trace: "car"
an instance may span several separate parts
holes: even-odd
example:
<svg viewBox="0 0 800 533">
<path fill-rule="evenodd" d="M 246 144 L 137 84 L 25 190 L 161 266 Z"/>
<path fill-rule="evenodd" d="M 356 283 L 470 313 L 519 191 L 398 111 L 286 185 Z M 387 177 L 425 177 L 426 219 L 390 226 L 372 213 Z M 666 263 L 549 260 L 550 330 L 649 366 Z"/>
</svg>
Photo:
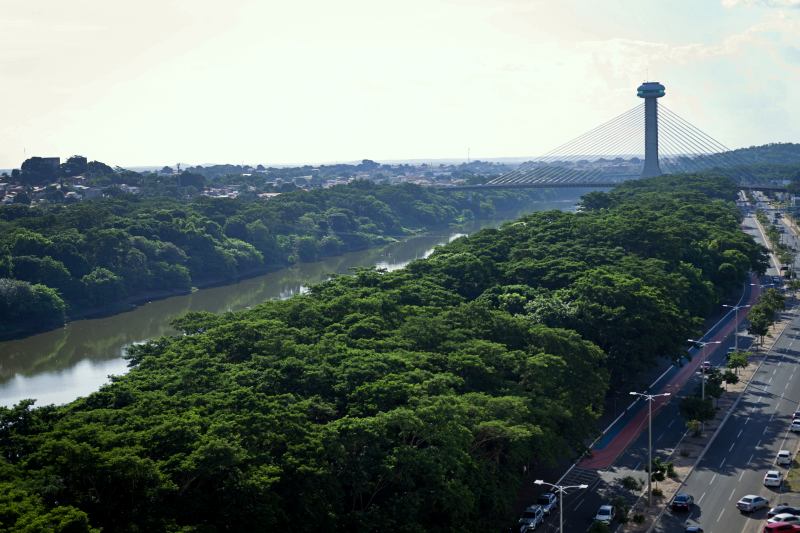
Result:
<svg viewBox="0 0 800 533">
<path fill-rule="evenodd" d="M 712 369 L 712 365 L 710 361 L 703 361 L 701 364 L 701 370 L 704 372 L 710 371 Z"/>
<path fill-rule="evenodd" d="M 600 522 L 608 525 L 612 522 L 614 514 L 614 506 L 605 504 L 607 505 L 601 505 L 596 514 L 594 518 L 595 522 Z"/>
<path fill-rule="evenodd" d="M 694 499 L 690 494 L 684 493 L 678 493 L 673 499 L 671 503 L 672 510 L 683 510 L 688 511 L 694 503 Z"/>
<path fill-rule="evenodd" d="M 793 432 L 797 432 L 800 431 L 800 419 L 794 419 L 791 424 L 789 430 Z"/>
<path fill-rule="evenodd" d="M 690 525 L 685 528 L 685 533 L 703 533 L 704 530 L 699 526 L 695 525 Z"/>
<path fill-rule="evenodd" d="M 780 487 L 782 483 L 783 477 L 782 472 L 775 470 L 770 470 L 765 474 L 763 482 L 765 486 L 770 487 Z"/>
<path fill-rule="evenodd" d="M 754 512 L 762 508 L 768 507 L 769 503 L 765 498 L 755 495 L 746 495 L 736 502 L 737 508 L 744 513 Z"/>
<path fill-rule="evenodd" d="M 558 504 L 558 500 L 555 494 L 551 492 L 547 492 L 540 495 L 537 499 L 536 504 L 540 506 L 545 514 L 549 515 L 551 511 L 557 508 Z"/>
<path fill-rule="evenodd" d="M 532 505 L 526 508 L 518 522 L 520 526 L 520 531 L 521 533 L 534 530 L 544 521 L 544 513 L 540 505 Z"/>
<path fill-rule="evenodd" d="M 800 523 L 800 517 L 789 513 L 782 513 L 768 519 L 768 523 L 782 522 L 787 523 Z"/>
<path fill-rule="evenodd" d="M 772 517 L 779 514 L 784 514 L 786 513 L 796 515 L 800 515 L 800 507 L 794 507 L 789 505 L 785 503 L 782 503 L 770 509 L 768 513 L 768 517 Z"/>
<path fill-rule="evenodd" d="M 782 522 L 775 522 L 771 523 L 767 523 L 763 530 L 766 533 L 776 533 L 793 532 L 800 531 L 800 525 L 798 524 Z"/>
<path fill-rule="evenodd" d="M 792 461 L 792 456 L 790 450 L 780 450 L 777 455 L 776 460 L 776 464 L 781 465 L 791 465 Z"/>
</svg>

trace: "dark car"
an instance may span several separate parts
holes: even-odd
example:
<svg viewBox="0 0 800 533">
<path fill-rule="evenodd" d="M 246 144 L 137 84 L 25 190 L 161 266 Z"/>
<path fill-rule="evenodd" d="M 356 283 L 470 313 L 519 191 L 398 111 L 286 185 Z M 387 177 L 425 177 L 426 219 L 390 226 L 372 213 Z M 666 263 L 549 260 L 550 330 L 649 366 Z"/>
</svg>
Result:
<svg viewBox="0 0 800 533">
<path fill-rule="evenodd" d="M 775 516 L 775 515 L 787 513 L 798 516 L 800 516 L 800 507 L 794 507 L 789 505 L 785 503 L 782 503 L 770 509 L 768 513 L 768 517 L 771 518 Z"/>
<path fill-rule="evenodd" d="M 536 504 L 540 506 L 545 514 L 548 515 L 556 508 L 558 504 L 558 500 L 555 494 L 550 492 L 546 492 L 548 493 L 544 493 L 537 498 Z"/>
<path fill-rule="evenodd" d="M 677 510 L 688 511 L 694 503 L 694 499 L 690 494 L 684 493 L 678 493 L 674 498 L 671 504 L 672 510 Z"/>
<path fill-rule="evenodd" d="M 693 525 L 691 526 L 687 526 L 685 529 L 685 533 L 703 533 L 704 530 L 699 526 Z"/>
</svg>

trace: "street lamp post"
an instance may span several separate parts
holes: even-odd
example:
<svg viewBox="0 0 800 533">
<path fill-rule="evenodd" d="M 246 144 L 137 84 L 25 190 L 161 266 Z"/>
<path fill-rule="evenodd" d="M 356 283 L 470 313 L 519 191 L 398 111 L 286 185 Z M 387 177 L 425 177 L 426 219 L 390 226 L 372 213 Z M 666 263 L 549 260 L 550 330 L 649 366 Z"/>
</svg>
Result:
<svg viewBox="0 0 800 533">
<path fill-rule="evenodd" d="M 710 344 L 720 344 L 722 341 L 703 341 L 688 339 L 688 342 L 691 342 L 695 344 L 699 344 L 702 348 L 701 358 L 702 360 L 700 369 L 701 373 L 702 380 L 701 389 L 701 399 L 704 400 L 705 396 L 704 392 L 705 388 L 705 370 L 702 365 L 702 362 L 705 362 L 706 346 Z"/>
<path fill-rule="evenodd" d="M 738 352 L 738 333 L 739 329 L 738 314 L 738 310 L 744 308 L 748 308 L 752 306 L 748 305 L 738 305 L 734 306 L 726 304 L 723 304 L 723 307 L 730 308 L 735 311 L 735 330 L 734 334 L 735 346 L 735 351 Z"/>
<path fill-rule="evenodd" d="M 545 482 L 542 480 L 535 480 L 533 484 L 540 485 L 546 485 L 550 487 L 559 494 L 559 500 L 558 504 L 559 508 L 559 533 L 563 533 L 563 501 L 566 490 L 575 488 L 578 489 L 584 489 L 588 488 L 588 485 L 584 484 L 569 486 L 558 485 Z"/>
<path fill-rule="evenodd" d="M 648 402 L 648 465 L 647 469 L 648 487 L 648 506 L 652 506 L 652 427 L 652 403 L 655 398 L 660 397 L 666 397 L 670 396 L 670 393 L 653 394 L 648 394 L 636 392 L 629 392 L 630 395 L 638 396 L 647 400 Z"/>
</svg>

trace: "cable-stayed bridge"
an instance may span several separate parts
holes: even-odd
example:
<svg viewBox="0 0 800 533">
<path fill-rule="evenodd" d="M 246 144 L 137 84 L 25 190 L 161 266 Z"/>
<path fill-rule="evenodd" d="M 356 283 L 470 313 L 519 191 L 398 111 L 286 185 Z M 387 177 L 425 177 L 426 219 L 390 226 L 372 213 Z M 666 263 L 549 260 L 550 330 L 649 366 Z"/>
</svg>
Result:
<svg viewBox="0 0 800 533">
<path fill-rule="evenodd" d="M 624 181 L 644 177 L 718 169 L 733 177 L 745 187 L 750 183 L 747 167 L 748 163 L 720 142 L 662 104 L 657 100 L 665 95 L 665 87 L 657 82 L 645 82 L 638 89 L 637 94 L 644 102 L 543 155 L 521 165 L 517 168 L 482 185 L 448 187 L 452 189 L 596 187 L 612 187 Z M 782 186 L 759 184 L 759 189 L 784 190 Z"/>
</svg>

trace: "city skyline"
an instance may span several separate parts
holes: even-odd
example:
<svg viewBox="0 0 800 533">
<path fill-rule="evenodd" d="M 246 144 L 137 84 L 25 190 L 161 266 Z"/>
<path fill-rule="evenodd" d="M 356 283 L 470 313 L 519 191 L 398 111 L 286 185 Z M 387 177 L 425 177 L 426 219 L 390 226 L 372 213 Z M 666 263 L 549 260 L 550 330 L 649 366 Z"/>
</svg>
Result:
<svg viewBox="0 0 800 533">
<path fill-rule="evenodd" d="M 241 0 L 220 5 L 210 2 L 141 2 L 134 5 L 109 5 L 93 0 L 64 4 L 53 1 L 8 4 L 2 25 L 0 55 L 6 80 L 0 91 L 8 106 L 0 130 L 0 168 L 18 167 L 24 157 L 79 154 L 120 166 L 221 163 L 301 164 L 361 160 L 426 160 L 479 159 L 519 158 L 539 155 L 638 104 L 634 88 L 647 78 L 667 85 L 665 103 L 732 148 L 776 142 L 797 142 L 800 96 L 790 88 L 800 81 L 800 48 L 795 43 L 800 27 L 800 3 L 796 0 L 673 2 L 668 6 L 619 0 L 605 3 L 601 9 L 586 1 L 412 1 L 397 5 L 357 1 L 285 4 Z"/>
</svg>

